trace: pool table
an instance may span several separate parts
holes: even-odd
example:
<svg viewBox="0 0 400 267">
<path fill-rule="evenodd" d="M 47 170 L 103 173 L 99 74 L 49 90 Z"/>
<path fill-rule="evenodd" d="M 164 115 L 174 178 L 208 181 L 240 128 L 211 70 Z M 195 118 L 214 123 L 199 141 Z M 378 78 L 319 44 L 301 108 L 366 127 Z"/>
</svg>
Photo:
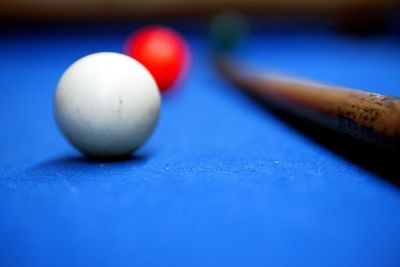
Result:
<svg viewBox="0 0 400 267">
<path fill-rule="evenodd" d="M 148 142 L 129 158 L 113 161 L 87 160 L 67 143 L 56 126 L 53 114 L 53 95 L 58 80 L 63 72 L 72 62 L 89 53 L 104 51 L 120 52 L 129 33 L 148 22 L 70 23 L 2 26 L 0 33 L 0 266 L 332 266 L 400 266 L 400 187 L 396 180 L 357 162 L 357 151 L 350 157 L 344 155 L 260 106 L 240 92 L 216 72 L 209 47 L 206 25 L 200 22 L 171 21 L 161 22 L 176 28 L 187 38 L 192 54 L 190 70 L 173 92 L 163 96 L 161 114 L 157 128 Z M 308 22 L 294 25 L 260 22 L 236 52 L 236 56 L 258 66 L 328 83 L 396 96 L 400 96 L 400 35 L 394 31 L 364 36 L 355 36 L 335 31 L 322 23 Z M 313 135 L 320 135 L 316 127 Z"/>
</svg>

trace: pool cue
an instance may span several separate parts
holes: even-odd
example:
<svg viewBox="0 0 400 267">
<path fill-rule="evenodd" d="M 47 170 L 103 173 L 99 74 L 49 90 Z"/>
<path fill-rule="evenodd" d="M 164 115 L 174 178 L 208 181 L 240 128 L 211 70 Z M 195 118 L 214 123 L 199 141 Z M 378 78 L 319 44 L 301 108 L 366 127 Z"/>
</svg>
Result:
<svg viewBox="0 0 400 267">
<path fill-rule="evenodd" d="M 334 130 L 385 150 L 400 151 L 400 102 L 399 98 L 340 87 L 327 85 L 273 73 L 245 66 L 244 63 L 223 55 L 216 55 L 214 59 L 218 71 L 233 84 L 249 95 L 264 103 L 294 115 Z"/>
</svg>

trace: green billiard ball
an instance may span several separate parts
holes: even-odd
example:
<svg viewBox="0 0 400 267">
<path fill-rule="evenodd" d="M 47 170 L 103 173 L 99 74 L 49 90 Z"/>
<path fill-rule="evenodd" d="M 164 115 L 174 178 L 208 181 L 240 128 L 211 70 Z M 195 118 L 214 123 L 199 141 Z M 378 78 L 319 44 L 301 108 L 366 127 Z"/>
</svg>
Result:
<svg viewBox="0 0 400 267">
<path fill-rule="evenodd" d="M 233 11 L 227 11 L 217 14 L 211 21 L 209 31 L 212 44 L 213 48 L 219 51 L 228 52 L 232 50 L 238 46 L 238 44 L 244 40 L 248 34 L 249 28 L 249 23 L 243 14 Z"/>
</svg>

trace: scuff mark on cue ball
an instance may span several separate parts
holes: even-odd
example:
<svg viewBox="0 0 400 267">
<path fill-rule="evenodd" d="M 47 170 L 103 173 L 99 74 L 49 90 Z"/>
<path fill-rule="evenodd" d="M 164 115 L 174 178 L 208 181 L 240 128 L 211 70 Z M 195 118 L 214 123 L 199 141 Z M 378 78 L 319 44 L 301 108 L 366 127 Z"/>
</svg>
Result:
<svg viewBox="0 0 400 267">
<path fill-rule="evenodd" d="M 122 118 L 122 110 L 123 100 L 121 96 L 119 97 L 118 112 L 118 117 L 120 121 Z"/>
</svg>

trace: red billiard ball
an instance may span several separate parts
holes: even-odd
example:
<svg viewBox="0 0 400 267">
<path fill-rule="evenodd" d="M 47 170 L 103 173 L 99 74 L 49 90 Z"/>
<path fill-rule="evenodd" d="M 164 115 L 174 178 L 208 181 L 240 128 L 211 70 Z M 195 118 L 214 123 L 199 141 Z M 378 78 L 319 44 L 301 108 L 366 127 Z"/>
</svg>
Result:
<svg viewBox="0 0 400 267">
<path fill-rule="evenodd" d="M 161 92 L 169 91 L 181 77 L 187 68 L 189 56 L 189 51 L 188 46 L 184 38 L 177 32 L 169 28 L 161 26 L 148 26 L 137 31 L 130 36 L 125 47 L 127 54 L 140 62 L 148 69 L 155 79 L 158 86 Z"/>
</svg>

